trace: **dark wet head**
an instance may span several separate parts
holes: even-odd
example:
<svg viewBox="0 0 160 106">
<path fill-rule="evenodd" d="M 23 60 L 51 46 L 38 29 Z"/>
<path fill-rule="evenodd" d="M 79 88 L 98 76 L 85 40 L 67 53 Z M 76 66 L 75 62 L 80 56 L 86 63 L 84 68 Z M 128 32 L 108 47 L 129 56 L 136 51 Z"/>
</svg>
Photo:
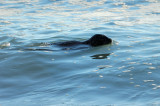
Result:
<svg viewBox="0 0 160 106">
<path fill-rule="evenodd" d="M 95 34 L 95 35 L 90 38 L 90 39 L 86 41 L 86 43 L 91 45 L 92 46 L 98 46 L 102 45 L 109 44 L 113 41 L 112 40 L 104 35 L 100 34 Z"/>
</svg>

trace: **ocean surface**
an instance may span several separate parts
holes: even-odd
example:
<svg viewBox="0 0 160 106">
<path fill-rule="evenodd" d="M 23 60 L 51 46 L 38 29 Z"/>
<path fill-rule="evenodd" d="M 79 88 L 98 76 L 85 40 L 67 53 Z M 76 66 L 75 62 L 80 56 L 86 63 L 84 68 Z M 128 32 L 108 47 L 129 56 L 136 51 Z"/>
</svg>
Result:
<svg viewBox="0 0 160 106">
<path fill-rule="evenodd" d="M 160 0 L 0 0 L 0 106 L 81 106 L 160 106 Z M 79 41 L 85 41 L 95 34 L 104 34 L 113 40 L 113 44 L 96 47 L 90 47 L 84 48 L 72 46 L 67 48 L 58 47 L 54 45 L 49 45 L 52 43 L 74 40 Z"/>
</svg>

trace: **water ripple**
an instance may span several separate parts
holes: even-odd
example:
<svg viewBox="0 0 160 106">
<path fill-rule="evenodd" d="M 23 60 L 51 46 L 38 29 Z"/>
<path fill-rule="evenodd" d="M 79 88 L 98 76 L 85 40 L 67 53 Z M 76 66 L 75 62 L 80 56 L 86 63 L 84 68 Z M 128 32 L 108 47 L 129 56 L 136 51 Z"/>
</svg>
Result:
<svg viewBox="0 0 160 106">
<path fill-rule="evenodd" d="M 159 41 L 160 29 L 159 25 L 160 21 L 160 2 L 156 0 L 106 0 L 53 0 L 2 0 L 0 2 L 0 50 L 0 84 L 0 104 L 8 106 L 13 105 L 77 105 L 111 105 L 109 104 L 122 105 L 130 104 L 141 105 L 153 104 L 158 103 L 160 98 L 158 94 L 160 86 L 159 77 L 159 54 Z M 84 41 L 88 39 L 96 33 L 104 34 L 113 39 L 113 44 L 96 47 L 82 47 L 84 46 L 66 48 L 58 47 L 55 45 L 50 45 L 51 43 L 67 41 L 73 40 Z"/>
</svg>

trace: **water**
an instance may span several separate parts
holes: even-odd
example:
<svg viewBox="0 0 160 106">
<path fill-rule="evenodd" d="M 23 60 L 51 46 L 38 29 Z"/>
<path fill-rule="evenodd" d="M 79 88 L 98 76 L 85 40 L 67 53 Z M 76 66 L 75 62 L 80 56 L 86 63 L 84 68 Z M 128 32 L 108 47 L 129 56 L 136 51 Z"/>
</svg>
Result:
<svg viewBox="0 0 160 106">
<path fill-rule="evenodd" d="M 159 94 L 160 90 L 159 72 L 160 68 L 159 62 L 160 56 L 159 48 L 160 36 L 160 0 L 1 0 L 0 3 L 0 105 L 5 106 L 47 106 L 62 105 L 66 106 L 75 105 L 85 106 L 92 105 L 112 105 L 116 106 L 129 105 L 151 105 L 156 106 L 160 105 L 160 98 Z M 84 48 L 71 48 L 71 50 L 62 50 L 62 48 L 47 44 L 52 43 L 73 40 L 83 41 L 88 39 L 96 33 L 104 34 L 113 39 L 115 41 L 110 45 L 106 45 L 98 47 Z"/>
</svg>

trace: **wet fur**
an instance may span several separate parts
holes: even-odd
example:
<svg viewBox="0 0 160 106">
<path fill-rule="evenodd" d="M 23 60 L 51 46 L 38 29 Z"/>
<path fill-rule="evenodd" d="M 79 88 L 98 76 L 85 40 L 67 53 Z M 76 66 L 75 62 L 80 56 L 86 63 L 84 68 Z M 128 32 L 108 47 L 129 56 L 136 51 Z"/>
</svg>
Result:
<svg viewBox="0 0 160 106">
<path fill-rule="evenodd" d="M 93 36 L 88 40 L 83 42 L 77 41 L 70 41 L 64 42 L 56 43 L 56 45 L 61 46 L 72 46 L 82 44 L 89 45 L 94 47 L 104 45 L 109 44 L 113 41 L 112 40 L 104 35 L 100 34 L 96 34 Z"/>
</svg>

